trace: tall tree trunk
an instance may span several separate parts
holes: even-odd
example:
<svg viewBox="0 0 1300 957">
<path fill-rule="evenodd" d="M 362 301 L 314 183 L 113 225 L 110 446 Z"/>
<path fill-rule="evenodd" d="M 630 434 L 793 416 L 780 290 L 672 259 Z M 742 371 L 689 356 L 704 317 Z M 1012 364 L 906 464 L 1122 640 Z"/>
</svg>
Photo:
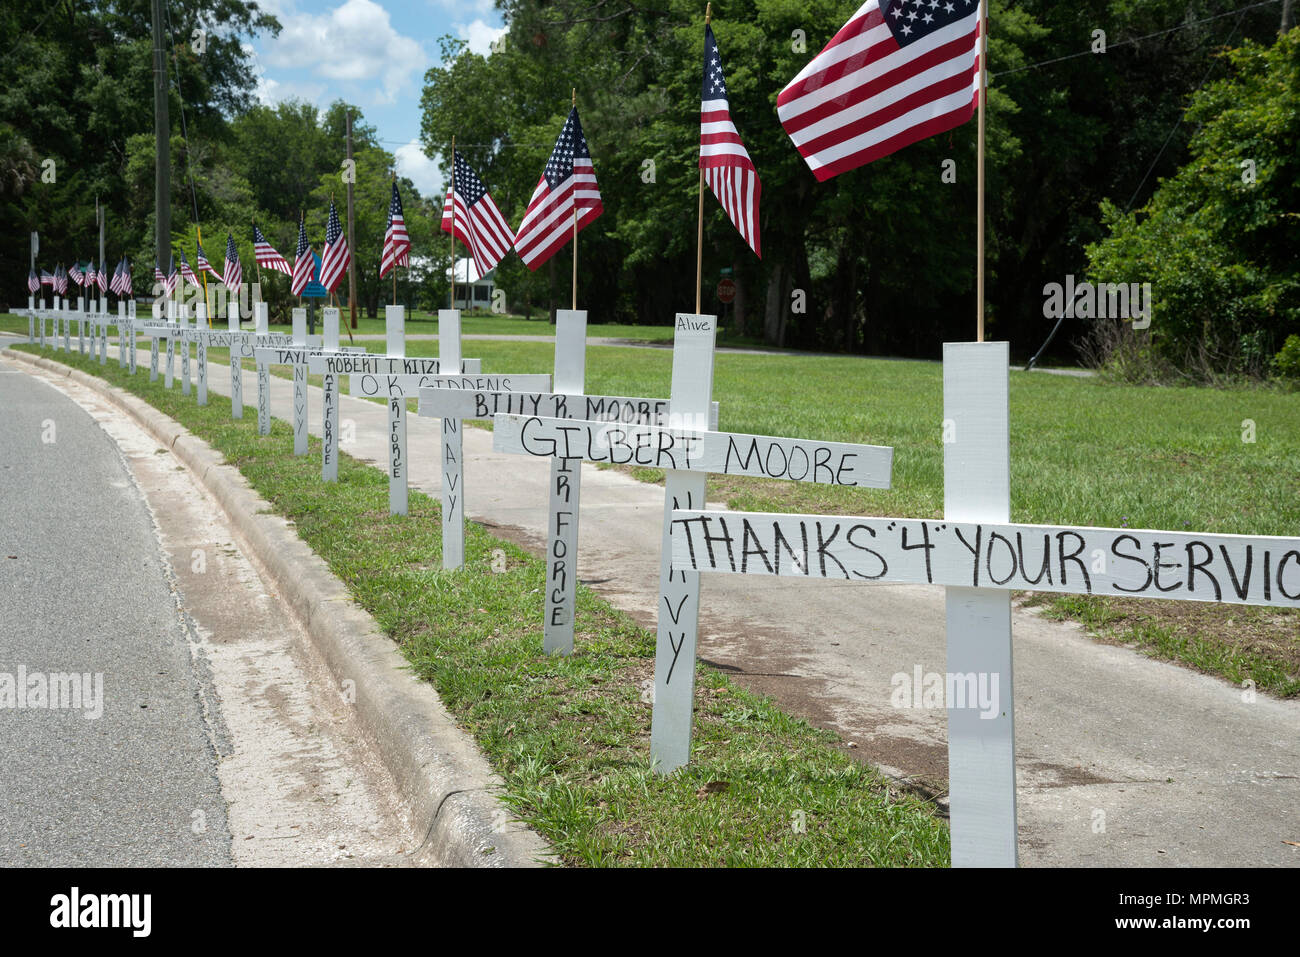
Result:
<svg viewBox="0 0 1300 957">
<path fill-rule="evenodd" d="M 1283 4 L 1280 33 L 1285 33 L 1289 31 L 1294 24 L 1293 13 L 1293 0 L 1284 0 Z"/>
<path fill-rule="evenodd" d="M 781 263 L 773 263 L 768 277 L 765 306 L 764 329 L 764 340 L 770 344 L 779 345 L 784 333 L 784 323 L 787 306 L 785 299 L 784 281 L 785 269 Z"/>
<path fill-rule="evenodd" d="M 742 277 L 742 264 L 738 259 L 733 261 L 733 279 L 736 285 L 735 298 L 733 302 L 735 334 L 743 337 L 745 329 L 745 284 Z"/>
</svg>

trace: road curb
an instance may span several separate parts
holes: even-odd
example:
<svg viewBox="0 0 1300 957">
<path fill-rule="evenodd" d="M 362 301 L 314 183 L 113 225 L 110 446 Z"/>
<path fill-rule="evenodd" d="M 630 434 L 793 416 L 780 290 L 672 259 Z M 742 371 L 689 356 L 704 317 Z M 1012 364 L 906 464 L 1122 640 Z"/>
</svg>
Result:
<svg viewBox="0 0 1300 957">
<path fill-rule="evenodd" d="M 189 467 L 226 512 L 233 527 L 301 624 L 340 688 L 353 693 L 357 717 L 410 808 L 413 829 L 424 838 L 414 858 L 423 865 L 457 867 L 533 867 L 553 860 L 551 849 L 536 832 L 510 820 L 510 812 L 497 796 L 504 787 L 469 734 L 458 726 L 432 687 L 410 675 L 409 665 L 370 615 L 353 601 L 342 582 L 330 572 L 325 563 L 222 456 L 201 439 L 141 399 L 94 376 L 42 356 L 7 349 L 5 355 L 68 378 L 100 394 L 129 415 Z"/>
</svg>

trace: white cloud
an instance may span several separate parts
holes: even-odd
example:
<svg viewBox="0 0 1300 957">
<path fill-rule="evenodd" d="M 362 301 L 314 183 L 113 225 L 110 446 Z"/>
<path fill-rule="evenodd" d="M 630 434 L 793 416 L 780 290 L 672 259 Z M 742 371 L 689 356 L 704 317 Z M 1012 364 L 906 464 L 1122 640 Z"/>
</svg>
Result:
<svg viewBox="0 0 1300 957">
<path fill-rule="evenodd" d="M 467 41 L 470 51 L 484 56 L 489 54 L 491 44 L 494 40 L 508 32 L 505 27 L 493 27 L 484 20 L 480 18 L 467 25 L 463 24 L 456 24 L 458 33 L 461 39 Z"/>
<path fill-rule="evenodd" d="M 410 179 L 424 197 L 442 196 L 444 188 L 444 180 L 437 161 L 426 156 L 417 140 L 414 139 L 395 150 L 396 171 L 402 176 Z"/>
<path fill-rule="evenodd" d="M 390 103 L 423 72 L 428 60 L 419 42 L 398 32 L 393 28 L 388 11 L 373 0 L 347 0 L 341 5 L 321 14 L 298 13 L 292 2 L 276 4 L 283 28 L 279 36 L 266 42 L 266 60 L 273 67 L 309 70 L 318 77 L 348 82 L 378 81 L 378 89 L 372 91 L 375 103 Z"/>
<path fill-rule="evenodd" d="M 431 5 L 454 11 L 459 14 L 463 14 L 468 11 L 481 16 L 485 16 L 493 11 L 494 5 L 494 0 L 431 0 Z"/>
</svg>

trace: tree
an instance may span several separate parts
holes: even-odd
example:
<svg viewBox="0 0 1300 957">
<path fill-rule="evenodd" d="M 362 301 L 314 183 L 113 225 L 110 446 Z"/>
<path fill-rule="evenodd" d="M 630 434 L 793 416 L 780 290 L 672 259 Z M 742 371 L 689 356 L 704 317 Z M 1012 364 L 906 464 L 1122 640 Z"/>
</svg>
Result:
<svg viewBox="0 0 1300 957">
<path fill-rule="evenodd" d="M 1207 371 L 1260 373 L 1287 336 L 1300 330 L 1300 225 L 1296 211 L 1300 204 L 1300 32 L 1292 31 L 1268 47 L 1252 41 L 1224 54 L 1232 75 L 1208 86 L 1194 97 L 1185 117 L 1193 133 L 1188 162 L 1160 184 L 1146 207 L 1127 215 L 1108 202 L 1102 212 L 1111 234 L 1088 247 L 1091 278 L 1107 282 L 1151 282 L 1154 304 L 1149 348 L 1153 357 L 1186 373 L 1196 359 L 1207 363 Z"/>
</svg>

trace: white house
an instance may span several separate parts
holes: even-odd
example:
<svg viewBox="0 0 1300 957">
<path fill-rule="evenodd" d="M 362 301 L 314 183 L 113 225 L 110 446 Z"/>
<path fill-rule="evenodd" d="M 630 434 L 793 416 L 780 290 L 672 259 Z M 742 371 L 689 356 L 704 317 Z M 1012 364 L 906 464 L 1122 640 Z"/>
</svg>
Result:
<svg viewBox="0 0 1300 957">
<path fill-rule="evenodd" d="M 475 264 L 471 258 L 461 258 L 455 262 L 455 301 L 451 307 L 467 311 L 474 309 L 490 309 L 494 285 L 495 270 L 490 270 L 486 274 L 480 275 Z M 451 271 L 447 269 L 446 274 L 450 277 Z"/>
</svg>

